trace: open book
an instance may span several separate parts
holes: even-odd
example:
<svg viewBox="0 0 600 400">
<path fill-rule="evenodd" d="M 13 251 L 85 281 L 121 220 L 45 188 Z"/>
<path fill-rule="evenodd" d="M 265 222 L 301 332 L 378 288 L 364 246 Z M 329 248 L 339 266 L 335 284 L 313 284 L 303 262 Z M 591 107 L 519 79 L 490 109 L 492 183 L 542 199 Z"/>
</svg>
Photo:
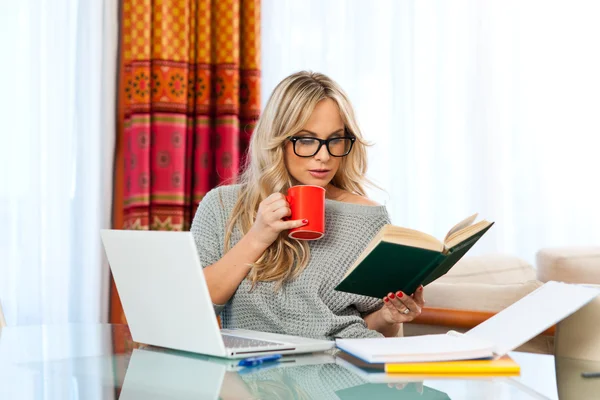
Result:
<svg viewBox="0 0 600 400">
<path fill-rule="evenodd" d="M 498 359 L 578 310 L 600 294 L 600 289 L 578 285 L 550 281 L 542 286 L 467 332 L 463 334 L 453 331 L 444 334 L 374 339 L 336 339 L 337 347 L 369 363 L 386 363 L 386 371 L 394 371 L 390 364 L 397 363 L 465 360 L 483 358 Z"/>
<path fill-rule="evenodd" d="M 391 225 L 385 225 L 369 244 L 346 273 L 342 280 L 335 289 L 340 291 L 369 296 L 382 298 L 390 292 L 401 290 L 405 293 L 412 294 L 420 284 L 425 286 L 448 272 L 460 259 L 485 233 L 494 224 L 485 220 L 475 222 L 478 214 L 474 214 L 452 227 L 442 242 L 430 235 L 414 230 Z"/>
</svg>

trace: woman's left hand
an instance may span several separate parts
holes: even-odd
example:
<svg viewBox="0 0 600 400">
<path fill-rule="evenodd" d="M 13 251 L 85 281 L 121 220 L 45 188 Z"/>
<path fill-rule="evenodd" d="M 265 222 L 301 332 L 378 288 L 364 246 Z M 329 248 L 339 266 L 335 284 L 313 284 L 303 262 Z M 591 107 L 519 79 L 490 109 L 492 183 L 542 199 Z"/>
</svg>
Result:
<svg viewBox="0 0 600 400">
<path fill-rule="evenodd" d="M 400 291 L 394 293 L 390 293 L 383 299 L 384 305 L 380 311 L 383 320 L 390 324 L 396 324 L 411 321 L 421 314 L 421 311 L 424 305 L 423 286 L 419 286 L 413 295 L 410 296 Z"/>
</svg>

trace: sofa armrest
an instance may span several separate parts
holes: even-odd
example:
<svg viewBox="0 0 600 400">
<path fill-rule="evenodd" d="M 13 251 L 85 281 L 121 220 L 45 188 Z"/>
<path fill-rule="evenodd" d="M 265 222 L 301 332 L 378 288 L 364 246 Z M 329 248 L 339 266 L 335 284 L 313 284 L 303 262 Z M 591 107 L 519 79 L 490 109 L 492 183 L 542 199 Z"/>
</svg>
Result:
<svg viewBox="0 0 600 400">
<path fill-rule="evenodd" d="M 552 280 L 570 283 L 600 284 L 600 247 L 590 247 L 581 246 L 577 247 L 561 247 L 540 249 L 536 255 L 537 271 L 537 276 L 540 281 L 545 282 Z"/>
<path fill-rule="evenodd" d="M 424 307 L 420 316 L 414 319 L 411 323 L 425 325 L 434 325 L 452 328 L 459 328 L 470 329 L 478 325 L 496 314 L 496 312 L 455 309 L 432 307 Z M 553 336 L 555 332 L 555 326 L 553 326 L 542 333 L 542 335 Z"/>
</svg>

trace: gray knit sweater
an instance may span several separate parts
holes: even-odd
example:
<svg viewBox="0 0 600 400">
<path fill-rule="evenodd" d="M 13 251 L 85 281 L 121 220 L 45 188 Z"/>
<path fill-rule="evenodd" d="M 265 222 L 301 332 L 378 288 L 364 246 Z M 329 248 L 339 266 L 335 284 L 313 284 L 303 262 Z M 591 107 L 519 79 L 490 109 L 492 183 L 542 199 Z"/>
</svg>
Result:
<svg viewBox="0 0 600 400">
<path fill-rule="evenodd" d="M 309 242 L 310 260 L 305 270 L 295 279 L 276 291 L 274 282 L 259 282 L 251 292 L 251 281 L 244 279 L 229 302 L 222 306 L 215 305 L 215 312 L 221 315 L 223 328 L 238 328 L 279 333 L 322 339 L 330 339 L 338 337 L 382 337 L 378 332 L 368 329 L 362 317 L 382 307 L 382 300 L 333 290 L 348 269 L 383 225 L 390 222 L 385 206 L 369 206 L 326 200 L 326 220 L 325 235 L 322 239 Z M 212 265 L 224 256 L 224 238 L 228 218 L 238 197 L 240 185 L 218 187 L 209 192 L 200 203 L 191 228 L 203 266 Z M 232 236 L 232 247 L 241 239 L 241 232 L 235 229 Z"/>
</svg>

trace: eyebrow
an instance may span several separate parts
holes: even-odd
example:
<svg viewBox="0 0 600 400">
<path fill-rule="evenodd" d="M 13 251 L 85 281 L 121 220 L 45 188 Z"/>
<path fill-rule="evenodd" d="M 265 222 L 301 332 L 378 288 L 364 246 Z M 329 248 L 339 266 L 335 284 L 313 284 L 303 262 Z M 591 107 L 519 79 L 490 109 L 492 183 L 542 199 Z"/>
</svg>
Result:
<svg viewBox="0 0 600 400">
<path fill-rule="evenodd" d="M 318 137 L 318 134 L 314 132 L 304 129 L 297 133 L 300 135 L 304 133 L 310 134 L 316 136 L 314 137 Z M 344 133 L 345 129 L 343 128 L 341 128 L 327 135 L 327 137 L 330 137 L 336 134 L 343 133 Z"/>
</svg>

